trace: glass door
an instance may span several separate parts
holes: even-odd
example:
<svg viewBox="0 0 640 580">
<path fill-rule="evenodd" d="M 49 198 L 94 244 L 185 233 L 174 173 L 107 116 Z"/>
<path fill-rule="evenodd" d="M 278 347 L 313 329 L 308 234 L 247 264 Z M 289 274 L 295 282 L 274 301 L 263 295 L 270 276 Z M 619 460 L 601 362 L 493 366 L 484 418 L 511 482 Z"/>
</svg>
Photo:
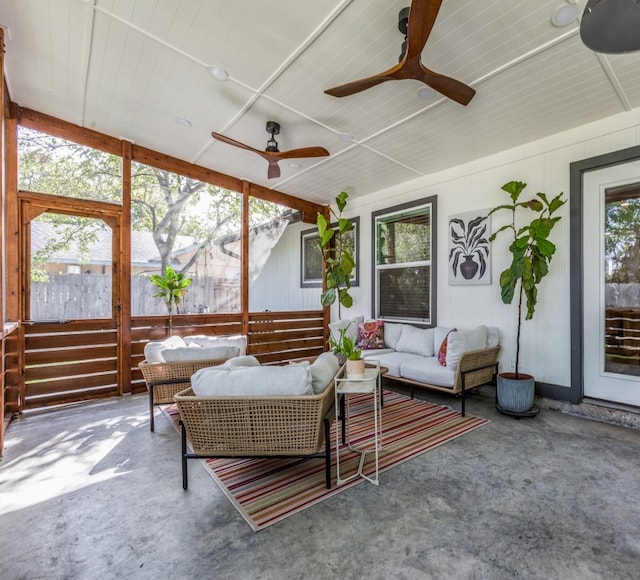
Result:
<svg viewBox="0 0 640 580">
<path fill-rule="evenodd" d="M 584 396 L 592 398 L 636 406 L 640 406 L 640 162 L 633 162 L 586 173 L 584 177 L 583 260 Z"/>
</svg>

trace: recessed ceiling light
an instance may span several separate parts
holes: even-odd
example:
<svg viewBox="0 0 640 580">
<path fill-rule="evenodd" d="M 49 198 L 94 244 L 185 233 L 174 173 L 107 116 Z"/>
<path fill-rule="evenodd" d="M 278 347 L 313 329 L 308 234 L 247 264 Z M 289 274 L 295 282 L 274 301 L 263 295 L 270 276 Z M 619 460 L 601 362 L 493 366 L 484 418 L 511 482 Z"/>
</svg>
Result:
<svg viewBox="0 0 640 580">
<path fill-rule="evenodd" d="M 217 80 L 222 81 L 226 81 L 228 78 L 228 73 L 222 68 L 216 65 L 208 67 L 210 74 Z"/>
<path fill-rule="evenodd" d="M 579 11 L 577 5 L 572 3 L 571 4 L 565 3 L 556 8 L 551 18 L 552 24 L 557 27 L 563 27 L 573 23 L 577 19 Z"/>
<path fill-rule="evenodd" d="M 423 99 L 429 99 L 431 98 L 435 95 L 435 91 L 430 87 L 427 86 L 420 88 L 417 93 L 420 98 Z"/>
<path fill-rule="evenodd" d="M 192 123 L 187 119 L 182 117 L 174 117 L 174 122 L 179 125 L 186 127 L 191 127 Z"/>
<path fill-rule="evenodd" d="M 341 133 L 340 135 L 339 133 L 339 139 L 344 142 L 349 142 L 353 140 L 353 137 L 349 134 L 345 133 Z"/>
<path fill-rule="evenodd" d="M 298 169 L 302 166 L 299 163 L 295 162 L 290 162 L 289 165 L 290 168 L 294 169 Z"/>
</svg>

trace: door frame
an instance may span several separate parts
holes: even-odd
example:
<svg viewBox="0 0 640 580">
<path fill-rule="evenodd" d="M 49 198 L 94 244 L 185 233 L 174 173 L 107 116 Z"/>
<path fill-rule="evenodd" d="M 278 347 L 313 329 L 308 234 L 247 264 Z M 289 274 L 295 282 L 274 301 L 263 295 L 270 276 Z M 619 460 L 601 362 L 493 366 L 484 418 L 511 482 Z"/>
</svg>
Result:
<svg viewBox="0 0 640 580">
<path fill-rule="evenodd" d="M 584 397 L 584 352 L 583 299 L 584 271 L 582 246 L 583 242 L 583 186 L 585 173 L 640 160 L 640 145 L 581 160 L 570 164 L 570 314 L 571 384 L 567 400 L 575 404 L 579 403 Z"/>
<path fill-rule="evenodd" d="M 19 350 L 21 354 L 20 411 L 22 411 L 25 403 L 25 375 L 24 370 L 25 348 L 25 334 L 23 324 L 29 319 L 31 257 L 30 224 L 33 219 L 47 212 L 100 219 L 112 230 L 112 274 L 111 319 L 115 321 L 116 329 L 116 341 L 119 354 L 117 358 L 117 394 L 121 395 L 131 390 L 130 343 L 126 339 L 130 333 L 122 331 L 130 326 L 130 308 L 123 308 L 123 303 L 129 300 L 128 287 L 123 278 L 123 274 L 129 270 L 122 265 L 124 243 L 123 234 L 123 207 L 117 204 L 77 198 L 70 198 L 34 192 L 18 191 L 18 220 L 19 274 L 21 290 L 18 305 L 18 318 L 20 322 Z"/>
</svg>

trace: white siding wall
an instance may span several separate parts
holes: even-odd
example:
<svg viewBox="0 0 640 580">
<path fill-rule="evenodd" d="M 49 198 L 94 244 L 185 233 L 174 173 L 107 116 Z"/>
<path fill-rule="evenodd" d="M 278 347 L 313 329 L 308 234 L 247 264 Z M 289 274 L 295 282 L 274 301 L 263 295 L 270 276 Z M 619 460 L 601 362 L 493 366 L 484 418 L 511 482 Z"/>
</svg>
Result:
<svg viewBox="0 0 640 580">
<path fill-rule="evenodd" d="M 438 324 L 467 328 L 480 324 L 499 326 L 503 334 L 502 369 L 511 370 L 515 356 L 515 305 L 507 306 L 501 302 L 498 281 L 500 273 L 510 262 L 506 239 L 497 241 L 492 249 L 492 284 L 488 286 L 449 286 L 447 272 L 447 219 L 451 214 L 494 206 L 509 200 L 500 187 L 509 180 L 520 180 L 529 184 L 525 192 L 532 196 L 539 191 L 554 195 L 563 190 L 569 198 L 569 163 L 640 144 L 640 110 L 634 110 L 496 155 L 363 197 L 349 199 L 347 217 L 361 216 L 360 288 L 353 288 L 354 308 L 341 314 L 344 319 L 358 314 L 371 315 L 371 212 L 415 199 L 438 195 Z M 524 322 L 521 343 L 521 371 L 535 374 L 536 380 L 568 387 L 570 382 L 569 208 L 568 202 L 562 210 L 562 218 L 551 235 L 558 248 L 551 264 L 550 273 L 541 285 L 536 313 L 533 320 Z M 492 230 L 504 223 L 504 216 L 492 216 Z M 339 316 L 335 308 L 331 317 L 335 319 Z"/>
<path fill-rule="evenodd" d="M 321 308 L 320 300 L 321 288 L 300 288 L 301 248 L 300 232 L 314 228 L 314 224 L 298 223 L 289 225 L 272 251 L 259 276 L 250 287 L 250 311 L 255 312 L 265 311 L 316 310 Z"/>
</svg>

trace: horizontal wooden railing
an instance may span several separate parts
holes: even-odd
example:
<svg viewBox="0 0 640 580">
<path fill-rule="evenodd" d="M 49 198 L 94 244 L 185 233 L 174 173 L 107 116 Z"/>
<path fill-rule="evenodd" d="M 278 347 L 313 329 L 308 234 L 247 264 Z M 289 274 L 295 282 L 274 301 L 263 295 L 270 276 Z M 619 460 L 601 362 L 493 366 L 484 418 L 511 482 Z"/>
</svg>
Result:
<svg viewBox="0 0 640 580">
<path fill-rule="evenodd" d="M 119 394 L 118 384 L 117 337 L 115 320 L 77 320 L 60 323 L 23 323 L 22 327 L 25 341 L 23 407 L 25 409 L 111 396 Z"/>
<path fill-rule="evenodd" d="M 146 387 L 138 366 L 144 358 L 144 346 L 148 341 L 162 340 L 169 336 L 169 321 L 167 316 L 133 317 L 131 332 L 131 359 L 119 366 L 116 321 L 104 319 L 76 320 L 59 323 L 48 322 L 40 323 L 27 322 L 22 325 L 25 347 L 23 385 L 21 386 L 18 351 L 18 333 L 6 339 L 5 383 L 12 392 L 6 391 L 6 401 L 17 407 L 17 397 L 22 396 L 21 408 L 26 409 L 145 391 Z M 178 336 L 247 334 L 247 353 L 255 356 L 264 364 L 274 363 L 294 358 L 315 356 L 324 350 L 323 325 L 323 312 L 318 311 L 250 313 L 245 323 L 241 314 L 223 314 L 173 315 L 173 334 Z M 131 382 L 123 385 L 118 375 L 119 368 L 124 369 L 129 364 Z"/>
</svg>

